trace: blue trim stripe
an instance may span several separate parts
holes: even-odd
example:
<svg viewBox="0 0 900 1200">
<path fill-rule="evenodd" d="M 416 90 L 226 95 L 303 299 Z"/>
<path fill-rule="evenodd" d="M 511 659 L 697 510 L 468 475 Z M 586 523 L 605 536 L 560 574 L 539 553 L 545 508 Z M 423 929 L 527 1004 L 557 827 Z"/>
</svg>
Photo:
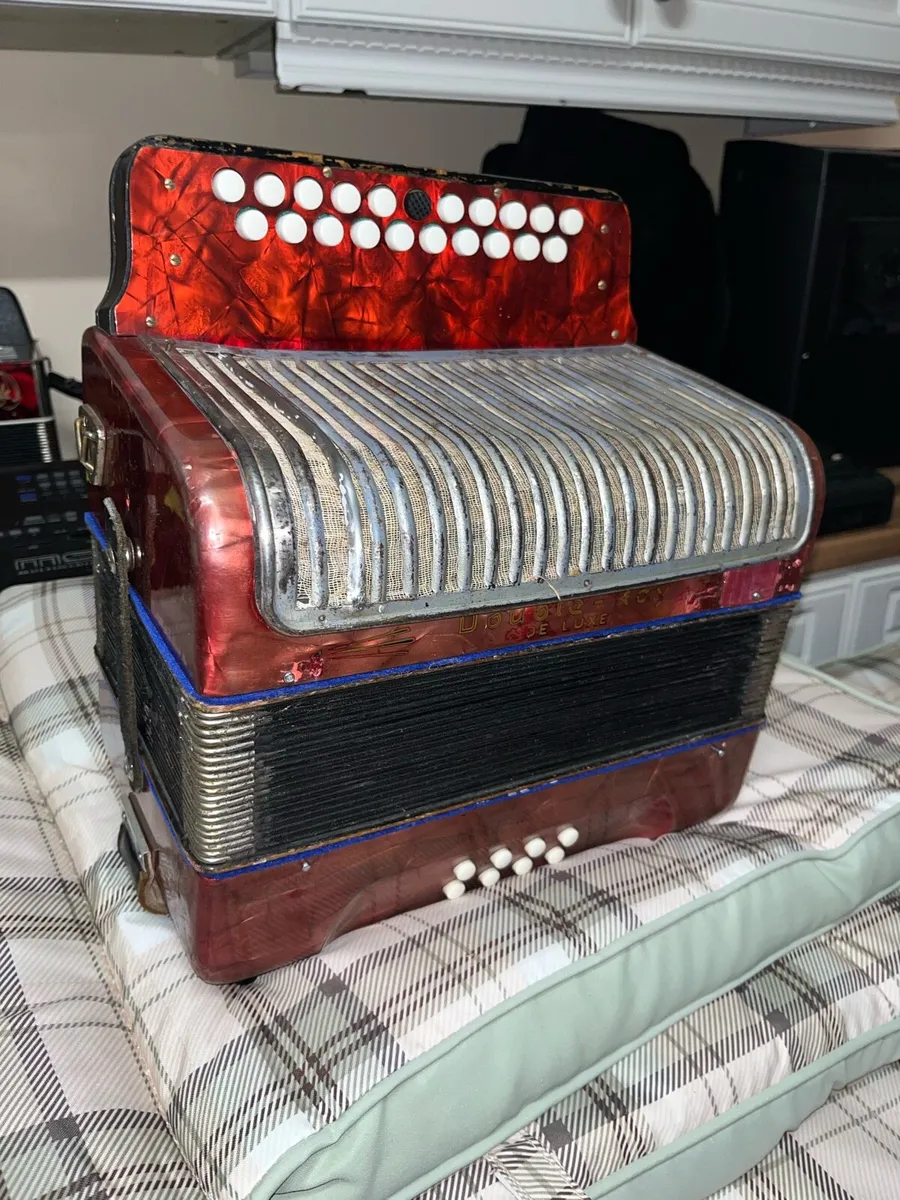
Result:
<svg viewBox="0 0 900 1200">
<path fill-rule="evenodd" d="M 627 759 L 475 801 L 443 811 L 427 815 L 299 852 L 221 871 L 202 870 L 185 850 L 145 766 L 144 773 L 149 787 L 175 843 L 192 869 L 206 879 L 224 880 L 267 869 L 311 860 L 350 846 L 371 841 L 391 833 L 411 829 L 459 814 L 486 808 L 509 799 L 531 795 L 560 785 L 600 776 L 645 763 L 660 760 L 708 745 L 717 744 L 763 729 L 763 722 L 739 729 L 719 734 Z"/>
<path fill-rule="evenodd" d="M 131 587 L 130 596 L 141 621 L 181 688 L 195 701 L 211 707 L 225 707 L 278 699 L 288 699 L 300 695 L 397 676 L 445 668 L 532 650 L 536 647 L 551 647 L 654 629 L 724 614 L 728 615 L 751 611 L 761 611 L 796 601 L 799 593 L 751 604 L 672 616 L 627 625 L 569 634 L 511 646 L 501 647 L 420 663 L 408 664 L 332 679 L 306 682 L 250 693 L 220 697 L 203 694 L 196 689 L 187 674 L 183 664 L 139 596 Z M 106 540 L 95 518 L 89 513 L 86 517 L 88 526 L 105 551 Z"/>
</svg>

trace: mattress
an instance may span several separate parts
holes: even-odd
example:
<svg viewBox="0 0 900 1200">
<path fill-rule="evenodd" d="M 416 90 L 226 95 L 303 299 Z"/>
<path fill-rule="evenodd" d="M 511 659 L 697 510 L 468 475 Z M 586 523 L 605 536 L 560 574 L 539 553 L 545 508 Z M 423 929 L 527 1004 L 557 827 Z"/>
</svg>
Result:
<svg viewBox="0 0 900 1200">
<path fill-rule="evenodd" d="M 95 964 L 132 1063 L 133 1098 L 113 1107 L 132 1131 L 145 1121 L 163 1165 L 141 1194 L 201 1195 L 241 1200 L 316 1193 L 317 1200 L 460 1196 L 477 1186 L 491 1200 L 502 1186 L 521 1196 L 541 1195 L 509 1180 L 508 1166 L 529 1159 L 551 1112 L 557 1148 L 585 1140 L 585 1090 L 622 1115 L 589 1134 L 598 1147 L 591 1173 L 578 1175 L 564 1154 L 549 1154 L 571 1178 L 561 1185 L 592 1195 L 703 1197 L 749 1168 L 840 1087 L 900 1056 L 894 1044 L 900 931 L 895 928 L 900 847 L 900 723 L 895 715 L 847 695 L 823 679 L 780 666 L 770 698 L 769 719 L 737 805 L 709 824 L 652 842 L 638 840 L 592 850 L 483 894 L 411 913 L 338 939 L 324 953 L 242 986 L 213 988 L 194 977 L 167 919 L 142 912 L 115 848 L 119 817 L 116 773 L 104 753 L 99 712 L 89 584 L 71 581 L 11 590 L 0 601 L 0 693 L 7 707 L 9 744 L 66 856 L 69 881 L 86 903 Z M 104 1111 L 111 1073 L 80 1069 L 66 1088 L 89 1113 Z M 109 1135 L 97 1179 L 112 1169 L 124 1196 L 127 1168 L 111 1165 L 130 1138 Z M 28 1146 L 46 1145 L 53 1107 L 32 1113 Z M 18 1200 L 54 1194 L 30 1182 L 9 1191 Z M 496 1161 L 508 1164 L 495 1176 L 471 1176 Z M 138 1167 L 146 1151 L 136 1135 L 132 1155 Z M 78 997 L 79 975 L 66 985 Z"/>
</svg>

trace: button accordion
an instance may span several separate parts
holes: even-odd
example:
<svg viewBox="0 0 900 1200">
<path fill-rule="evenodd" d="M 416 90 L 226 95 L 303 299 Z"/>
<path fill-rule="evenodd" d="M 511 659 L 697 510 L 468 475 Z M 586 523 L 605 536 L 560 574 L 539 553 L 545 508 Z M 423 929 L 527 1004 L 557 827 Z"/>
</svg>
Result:
<svg viewBox="0 0 900 1200">
<path fill-rule="evenodd" d="M 111 185 L 113 258 L 110 286 L 84 343 L 85 402 L 78 420 L 79 447 L 91 484 L 99 662 L 117 701 L 131 791 L 125 809 L 145 903 L 170 911 L 199 974 L 214 982 L 246 978 L 317 950 L 343 931 L 445 898 L 462 906 L 482 888 L 515 889 L 531 869 L 566 871 L 568 856 L 613 839 L 657 836 L 716 814 L 736 797 L 764 712 L 764 702 L 817 519 L 818 460 L 803 435 L 782 418 L 637 347 L 628 294 L 629 222 L 623 203 L 602 191 L 386 167 L 304 155 L 156 138 L 134 145 L 116 164 Z"/>
</svg>

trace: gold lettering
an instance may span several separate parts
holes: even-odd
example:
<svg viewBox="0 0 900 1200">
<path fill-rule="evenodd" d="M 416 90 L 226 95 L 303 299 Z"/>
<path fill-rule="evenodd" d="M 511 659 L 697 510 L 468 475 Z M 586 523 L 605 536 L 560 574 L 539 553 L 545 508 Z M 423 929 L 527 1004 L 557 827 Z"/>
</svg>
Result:
<svg viewBox="0 0 900 1200">
<path fill-rule="evenodd" d="M 656 604 L 662 604 L 667 589 L 664 587 L 659 587 L 659 586 L 655 588 L 656 598 Z"/>
<path fill-rule="evenodd" d="M 649 595 L 648 589 L 642 589 L 635 593 L 635 600 L 637 604 L 642 604 L 646 603 Z"/>
<path fill-rule="evenodd" d="M 539 605 L 535 607 L 535 619 L 538 621 L 545 621 L 549 615 L 549 609 L 547 605 Z"/>
<path fill-rule="evenodd" d="M 488 629 L 493 629 L 500 625 L 502 618 L 502 613 L 492 613 L 487 616 L 486 623 Z"/>
<path fill-rule="evenodd" d="M 522 624 L 524 617 L 524 609 L 517 610 L 513 610 L 508 614 L 509 623 L 514 626 Z"/>
<path fill-rule="evenodd" d="M 597 627 L 598 621 L 597 617 L 591 614 L 586 617 L 587 624 L 588 628 L 592 629 Z"/>
<path fill-rule="evenodd" d="M 625 591 L 620 595 L 618 603 L 620 607 L 628 607 L 630 598 L 630 591 Z"/>
<path fill-rule="evenodd" d="M 609 615 L 605 613 L 599 616 L 598 620 L 599 626 L 604 626 L 608 625 L 609 621 Z"/>
<path fill-rule="evenodd" d="M 594 607 L 600 609 L 605 608 L 606 604 L 606 596 L 598 596 L 594 598 Z"/>
<path fill-rule="evenodd" d="M 543 622 L 539 627 L 537 632 L 539 636 L 545 636 L 549 633 L 549 628 L 546 622 Z"/>
<path fill-rule="evenodd" d="M 477 614 L 469 614 L 460 618 L 459 629 L 459 633 L 469 633 L 474 632 L 477 626 Z"/>
<path fill-rule="evenodd" d="M 573 623 L 573 629 L 578 630 L 583 628 L 585 623 L 583 617 L 576 617 Z"/>
<path fill-rule="evenodd" d="M 574 600 L 570 600 L 568 604 L 568 609 L 570 613 L 577 614 L 583 612 L 583 601 L 579 598 Z"/>
</svg>

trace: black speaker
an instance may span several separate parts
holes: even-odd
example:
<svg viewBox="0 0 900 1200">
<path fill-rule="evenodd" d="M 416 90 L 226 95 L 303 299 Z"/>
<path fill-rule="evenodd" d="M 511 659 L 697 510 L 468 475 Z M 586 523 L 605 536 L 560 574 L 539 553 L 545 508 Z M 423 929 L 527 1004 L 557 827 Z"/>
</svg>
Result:
<svg viewBox="0 0 900 1200">
<path fill-rule="evenodd" d="M 790 417 L 812 436 L 871 466 L 895 465 L 900 462 L 900 154 L 824 149 L 760 141 L 741 141 L 728 144 L 724 162 L 720 211 L 730 293 L 730 314 L 721 380 L 742 393 Z"/>
</svg>

